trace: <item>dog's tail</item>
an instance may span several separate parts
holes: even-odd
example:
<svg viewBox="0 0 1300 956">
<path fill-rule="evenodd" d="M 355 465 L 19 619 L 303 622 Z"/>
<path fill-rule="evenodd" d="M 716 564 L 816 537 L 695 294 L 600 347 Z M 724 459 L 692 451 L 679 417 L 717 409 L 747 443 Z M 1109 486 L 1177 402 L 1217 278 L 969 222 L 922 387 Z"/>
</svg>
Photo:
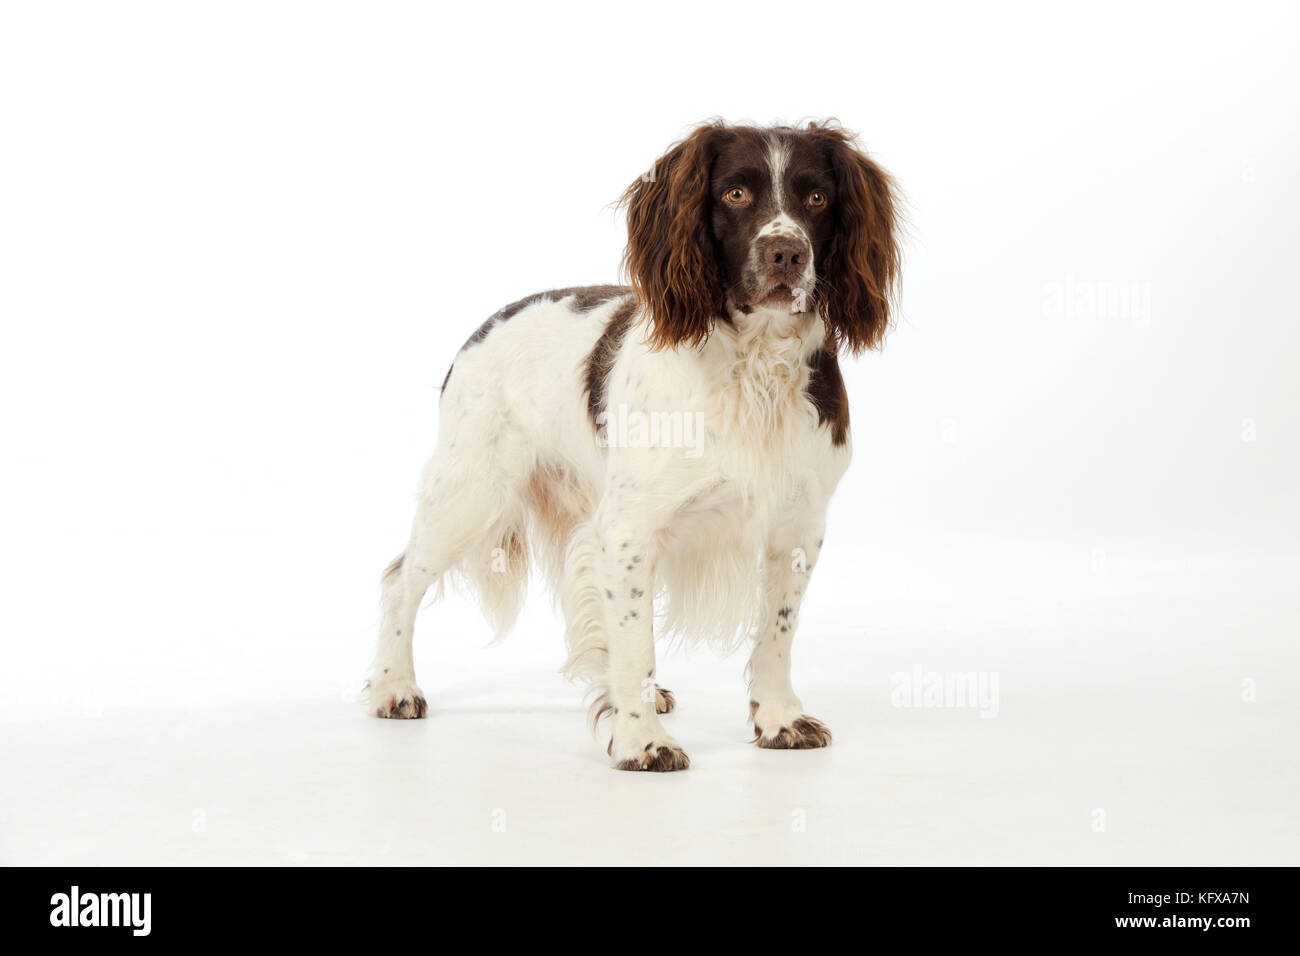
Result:
<svg viewBox="0 0 1300 956">
<path fill-rule="evenodd" d="M 511 631 L 526 598 L 530 569 L 526 519 L 522 513 L 504 515 L 495 522 L 489 531 L 472 545 L 449 571 L 453 585 L 476 601 L 494 632 L 493 644 L 500 641 Z"/>
</svg>

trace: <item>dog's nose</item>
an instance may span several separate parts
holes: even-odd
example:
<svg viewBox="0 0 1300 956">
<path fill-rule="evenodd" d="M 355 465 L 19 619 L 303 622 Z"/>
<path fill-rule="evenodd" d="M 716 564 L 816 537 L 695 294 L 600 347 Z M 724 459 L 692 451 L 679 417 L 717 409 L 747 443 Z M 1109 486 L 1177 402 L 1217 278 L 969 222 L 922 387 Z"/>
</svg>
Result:
<svg viewBox="0 0 1300 956">
<path fill-rule="evenodd" d="M 800 274 L 808 262 L 809 250 L 807 243 L 799 239 L 781 236 L 762 239 L 761 252 L 762 260 L 769 273 Z"/>
</svg>

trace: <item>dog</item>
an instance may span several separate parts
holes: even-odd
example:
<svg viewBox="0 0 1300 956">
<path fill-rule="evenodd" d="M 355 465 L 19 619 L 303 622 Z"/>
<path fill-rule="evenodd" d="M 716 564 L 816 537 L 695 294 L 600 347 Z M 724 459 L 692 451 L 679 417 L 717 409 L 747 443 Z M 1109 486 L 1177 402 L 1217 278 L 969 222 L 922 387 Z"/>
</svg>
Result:
<svg viewBox="0 0 1300 956">
<path fill-rule="evenodd" d="M 510 630 L 524 599 L 531 565 L 539 569 L 558 598 L 566 623 L 566 675 L 589 686 L 591 727 L 609 719 L 612 767 L 636 771 L 684 771 L 691 761 L 660 719 L 676 705 L 673 694 L 657 684 L 655 634 L 734 647 L 749 641 L 749 714 L 758 747 L 778 749 L 820 748 L 831 743 L 829 728 L 806 712 L 791 684 L 791 651 L 803 597 L 823 546 L 827 504 L 851 459 L 849 408 L 838 357 L 879 346 L 887 332 L 900 271 L 898 196 L 893 180 L 836 121 L 759 128 L 716 121 L 697 126 L 622 195 L 629 235 L 623 262 L 631 284 L 568 288 L 533 295 L 498 310 L 465 342 L 442 383 L 437 446 L 423 473 L 408 546 L 382 573 L 379 645 L 366 699 L 379 718 L 423 718 L 428 706 L 414 675 L 412 640 L 417 610 L 429 589 L 451 578 L 476 596 L 500 638 Z"/>
</svg>

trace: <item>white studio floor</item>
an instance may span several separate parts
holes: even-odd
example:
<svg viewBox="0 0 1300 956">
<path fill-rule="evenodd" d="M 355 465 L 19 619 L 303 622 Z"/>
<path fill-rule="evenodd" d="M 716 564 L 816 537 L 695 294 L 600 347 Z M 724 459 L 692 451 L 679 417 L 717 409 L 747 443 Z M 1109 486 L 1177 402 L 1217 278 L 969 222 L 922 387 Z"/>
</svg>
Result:
<svg viewBox="0 0 1300 956">
<path fill-rule="evenodd" d="M 690 772 L 666 775 L 615 773 L 587 731 L 579 693 L 554 674 L 561 655 L 549 611 L 536 599 L 520 630 L 501 647 L 481 648 L 482 634 L 438 634 L 439 606 L 423 613 L 417 651 L 430 719 L 406 722 L 373 720 L 345 696 L 354 674 L 290 684 L 282 695 L 263 694 L 264 674 L 232 689 L 228 677 L 83 705 L 55 693 L 51 707 L 4 711 L 0 789 L 0 862 L 8 864 L 1087 864 L 1300 864 L 1295 814 L 1299 795 L 1296 560 L 1282 557 L 1115 559 L 1102 568 L 1085 555 L 1016 572 L 935 562 L 927 584 L 905 560 L 868 588 L 813 586 L 796 646 L 796 684 L 809 710 L 833 728 L 835 744 L 821 752 L 768 752 L 749 745 L 741 654 L 723 659 L 701 647 L 661 655 L 660 673 L 679 701 L 665 721 L 694 761 Z M 997 674 L 996 716 L 969 707 L 895 707 L 898 677 L 923 672 Z"/>
</svg>

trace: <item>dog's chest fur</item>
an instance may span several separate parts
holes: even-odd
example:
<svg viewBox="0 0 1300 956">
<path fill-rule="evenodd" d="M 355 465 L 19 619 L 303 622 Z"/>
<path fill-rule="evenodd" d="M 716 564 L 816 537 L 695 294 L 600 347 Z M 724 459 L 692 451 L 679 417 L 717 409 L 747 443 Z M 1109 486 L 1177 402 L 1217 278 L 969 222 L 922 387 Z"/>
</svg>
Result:
<svg viewBox="0 0 1300 956">
<path fill-rule="evenodd" d="M 754 626 L 755 593 L 762 587 L 762 566 L 768 550 L 791 551 L 801 546 L 797 530 L 818 522 L 825 503 L 850 462 L 847 432 L 837 437 L 836 422 L 827 419 L 821 393 L 826 384 L 817 367 L 822 345 L 816 324 L 802 315 L 755 313 L 719 330 L 685 363 L 679 354 L 664 357 L 639 349 L 632 334 L 610 372 L 607 393 L 608 409 L 669 410 L 698 413 L 703 424 L 701 445 L 693 455 L 660 448 L 610 448 L 607 463 L 607 492 L 620 508 L 640 509 L 659 528 L 658 576 L 671 600 L 664 612 L 665 629 L 728 645 Z M 664 484 L 691 491 L 670 513 L 656 513 L 657 502 L 642 490 Z"/>
</svg>

